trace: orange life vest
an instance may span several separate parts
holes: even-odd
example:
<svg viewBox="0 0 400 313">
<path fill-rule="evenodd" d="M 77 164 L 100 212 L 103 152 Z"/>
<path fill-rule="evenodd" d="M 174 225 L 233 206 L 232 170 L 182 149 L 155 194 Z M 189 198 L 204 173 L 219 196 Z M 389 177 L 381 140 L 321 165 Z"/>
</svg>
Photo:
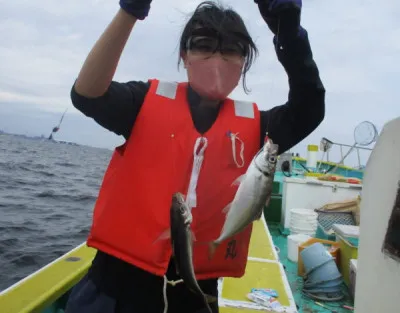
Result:
<svg viewBox="0 0 400 313">
<path fill-rule="evenodd" d="M 233 181 L 245 172 L 253 157 L 260 148 L 260 120 L 258 108 L 254 103 L 227 99 L 222 105 L 217 119 L 211 128 L 203 135 L 199 134 L 193 124 L 187 98 L 187 83 L 174 83 L 151 80 L 151 86 L 137 118 L 130 137 L 124 145 L 116 148 L 104 177 L 94 211 L 93 222 L 87 244 L 154 274 L 160 276 L 165 275 L 172 253 L 170 240 L 156 240 L 170 225 L 170 207 L 173 193 L 182 192 L 191 204 L 193 217 L 192 229 L 196 239 L 193 249 L 193 263 L 197 279 L 204 279 L 220 277 L 241 277 L 245 272 L 252 226 L 220 245 L 211 261 L 208 258 L 208 246 L 202 243 L 211 241 L 218 238 L 225 220 L 224 207 L 233 200 L 237 187 L 232 185 Z"/>
</svg>

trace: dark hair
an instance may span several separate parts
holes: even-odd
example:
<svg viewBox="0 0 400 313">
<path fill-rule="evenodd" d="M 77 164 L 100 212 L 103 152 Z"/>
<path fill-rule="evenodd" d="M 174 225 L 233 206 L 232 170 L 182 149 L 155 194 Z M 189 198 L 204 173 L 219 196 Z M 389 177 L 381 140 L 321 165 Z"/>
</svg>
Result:
<svg viewBox="0 0 400 313">
<path fill-rule="evenodd" d="M 239 41 L 245 45 L 246 52 L 243 73 L 243 87 L 246 94 L 249 92 L 246 85 L 246 75 L 258 54 L 258 50 L 249 33 L 240 15 L 230 8 L 226 8 L 219 4 L 209 1 L 204 1 L 198 5 L 196 9 L 184 28 L 180 40 L 180 52 L 187 52 L 187 42 L 194 29 L 199 26 L 215 30 L 219 34 L 236 37 Z M 178 67 L 181 61 L 181 54 L 179 57 Z"/>
</svg>

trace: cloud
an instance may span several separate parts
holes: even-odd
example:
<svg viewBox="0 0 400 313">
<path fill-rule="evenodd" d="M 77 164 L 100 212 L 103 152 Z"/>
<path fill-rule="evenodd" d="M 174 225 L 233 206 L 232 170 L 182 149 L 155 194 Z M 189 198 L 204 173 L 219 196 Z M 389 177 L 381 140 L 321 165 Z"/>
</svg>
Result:
<svg viewBox="0 0 400 313">
<path fill-rule="evenodd" d="M 58 135 L 60 139 L 112 148 L 121 142 L 121 138 L 105 130 L 72 108 L 69 96 L 70 89 L 89 51 L 118 9 L 118 1 L 100 0 L 71 0 L 62 2 L 51 0 L 1 1 L 0 26 L 0 128 L 5 125 L 14 132 L 28 132 L 35 136 L 54 126 L 65 108 L 70 108 L 62 129 Z M 400 64 L 397 59 L 400 52 L 400 23 L 397 18 L 400 11 L 400 2 L 391 0 L 380 3 L 371 0 L 339 1 L 329 2 L 308 0 L 303 3 L 302 23 L 308 30 L 312 48 L 326 91 L 326 118 L 319 128 L 295 149 L 305 155 L 305 144 L 318 142 L 322 136 L 351 144 L 353 129 L 362 120 L 372 120 L 380 129 L 385 122 L 400 115 L 400 107 L 396 101 L 400 97 L 399 80 Z M 164 1 L 154 0 L 149 17 L 144 21 L 137 24 L 123 54 L 114 79 L 119 81 L 146 80 L 153 77 L 172 80 L 186 80 L 184 68 L 177 71 L 178 41 L 180 33 L 190 13 L 201 1 L 174 0 Z M 286 74 L 276 58 L 272 43 L 272 35 L 259 15 L 257 7 L 252 0 L 232 0 L 222 2 L 230 5 L 240 13 L 260 49 L 260 56 L 249 73 L 247 82 L 253 93 L 247 96 L 239 86 L 232 95 L 237 98 L 256 101 L 263 110 L 283 103 L 287 100 L 288 87 Z M 26 119 L 41 115 L 41 123 L 31 123 L 27 129 Z M 69 126 L 71 122 L 79 124 L 79 128 Z"/>
</svg>

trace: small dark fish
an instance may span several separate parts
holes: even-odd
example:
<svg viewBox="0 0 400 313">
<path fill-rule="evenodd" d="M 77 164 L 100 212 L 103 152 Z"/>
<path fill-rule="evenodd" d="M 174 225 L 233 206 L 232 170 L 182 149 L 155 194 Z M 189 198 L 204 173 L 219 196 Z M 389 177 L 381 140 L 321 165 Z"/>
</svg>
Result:
<svg viewBox="0 0 400 313">
<path fill-rule="evenodd" d="M 217 301 L 216 297 L 204 294 L 199 286 L 195 276 L 192 259 L 192 246 L 195 238 L 191 230 L 192 216 L 191 212 L 184 199 L 183 195 L 180 193 L 175 193 L 172 198 L 172 202 L 170 215 L 171 231 L 171 237 L 172 247 L 178 275 L 180 276 L 188 288 L 193 292 L 197 294 L 204 299 L 205 305 L 209 312 L 212 313 L 209 303 Z"/>
</svg>

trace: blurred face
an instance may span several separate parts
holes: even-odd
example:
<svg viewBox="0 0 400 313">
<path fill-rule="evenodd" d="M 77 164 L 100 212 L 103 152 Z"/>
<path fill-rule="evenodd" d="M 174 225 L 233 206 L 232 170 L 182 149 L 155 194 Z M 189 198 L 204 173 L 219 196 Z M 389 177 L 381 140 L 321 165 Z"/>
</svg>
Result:
<svg viewBox="0 0 400 313">
<path fill-rule="evenodd" d="M 182 54 L 183 61 L 188 74 L 189 83 L 194 90 L 201 96 L 208 100 L 224 100 L 232 92 L 239 82 L 245 60 L 246 51 L 245 46 L 236 39 L 228 37 L 223 37 L 209 29 L 199 28 L 193 31 L 193 34 L 188 39 L 186 47 L 186 52 Z"/>
</svg>

